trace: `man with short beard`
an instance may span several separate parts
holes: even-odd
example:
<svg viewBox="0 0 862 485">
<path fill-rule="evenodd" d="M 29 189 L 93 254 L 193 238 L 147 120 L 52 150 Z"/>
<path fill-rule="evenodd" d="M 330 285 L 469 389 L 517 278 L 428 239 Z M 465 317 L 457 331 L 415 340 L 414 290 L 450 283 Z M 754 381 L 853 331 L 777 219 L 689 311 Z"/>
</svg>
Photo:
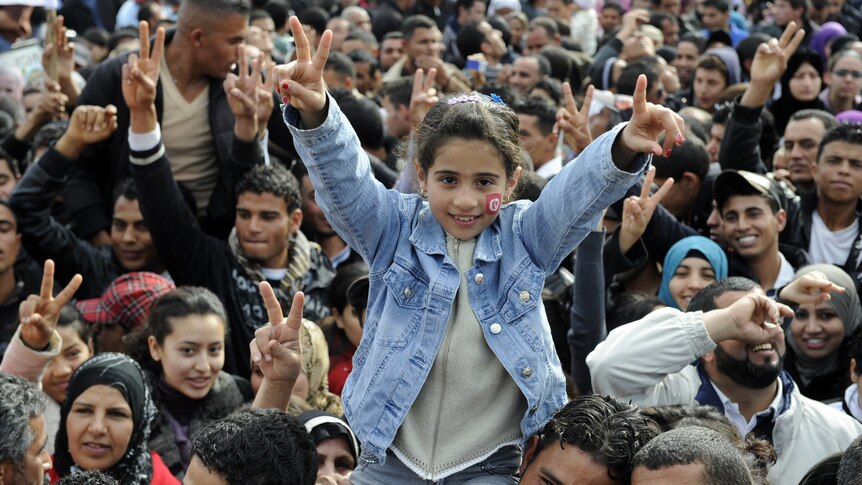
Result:
<svg viewBox="0 0 862 485">
<path fill-rule="evenodd" d="M 714 283 L 702 290 L 689 302 L 688 313 L 668 308 L 655 311 L 641 320 L 615 329 L 587 358 L 594 390 L 641 406 L 710 404 L 725 414 L 744 437 L 750 433 L 773 444 L 779 458 L 769 473 L 769 481 L 774 484 L 797 483 L 811 467 L 827 456 L 843 451 L 862 430 L 862 425 L 846 415 L 801 395 L 792 379 L 782 368 L 786 342 L 778 319 L 794 314 L 789 308 L 765 297 L 763 290 L 750 280 L 734 277 Z"/>
</svg>

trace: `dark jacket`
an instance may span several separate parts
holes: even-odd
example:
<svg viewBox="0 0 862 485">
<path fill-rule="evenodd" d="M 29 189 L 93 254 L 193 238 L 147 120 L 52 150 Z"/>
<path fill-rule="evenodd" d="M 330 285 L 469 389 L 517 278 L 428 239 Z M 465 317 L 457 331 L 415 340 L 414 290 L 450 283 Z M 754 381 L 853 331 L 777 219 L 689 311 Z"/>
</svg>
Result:
<svg viewBox="0 0 862 485">
<path fill-rule="evenodd" d="M 161 144 L 149 151 L 131 153 L 142 160 L 162 154 L 156 161 L 146 165 L 132 165 L 131 169 L 138 189 L 141 210 L 160 258 L 178 286 L 185 285 L 206 287 L 215 293 L 225 306 L 230 324 L 224 371 L 246 378 L 250 377 L 250 359 L 249 344 L 256 329 L 267 322 L 267 314 L 258 290 L 258 281 L 238 260 L 229 243 L 205 234 L 184 202 L 178 186 L 174 180 L 167 157 Z M 317 245 L 305 242 L 310 248 L 304 256 L 310 259 L 310 269 L 288 295 L 274 287 L 281 302 L 290 302 L 295 291 L 302 290 L 306 293 L 305 318 L 317 320 L 328 314 L 327 296 L 328 286 L 334 274 Z"/>
<path fill-rule="evenodd" d="M 117 107 L 118 128 L 108 140 L 91 146 L 83 153 L 66 187 L 65 199 L 77 233 L 83 237 L 88 238 L 109 227 L 112 209 L 110 205 L 115 187 L 122 180 L 131 176 L 129 165 L 128 133 L 130 113 L 122 97 L 121 69 L 128 56 L 123 55 L 102 63 L 89 79 L 86 87 L 78 99 L 78 104 L 104 106 L 111 104 Z M 219 170 L 219 180 L 206 211 L 207 215 L 201 222 L 203 228 L 210 234 L 225 237 L 233 225 L 235 205 L 234 198 L 234 187 L 241 176 L 249 167 L 263 161 L 262 153 L 256 144 L 250 146 L 235 139 L 233 134 L 235 118 L 228 104 L 221 79 L 209 78 L 209 122 Z M 159 81 L 155 103 L 158 117 L 162 120 L 164 99 Z M 166 46 L 172 40 L 174 32 L 170 31 L 166 38 Z M 237 149 L 237 145 L 247 145 L 242 149 Z"/>
<path fill-rule="evenodd" d="M 183 431 L 190 445 L 199 432 L 207 425 L 229 415 L 253 400 L 253 393 L 249 382 L 245 379 L 233 376 L 225 372 L 220 372 L 210 392 L 203 398 L 196 402 L 193 414 Z M 152 392 L 153 401 L 159 412 L 153 424 L 148 447 L 160 455 L 164 463 L 175 477 L 182 479 L 185 474 L 188 463 L 184 461 L 178 441 L 178 434 L 173 426 L 180 426 L 176 419 L 172 416 L 162 401 L 162 392 L 159 382 L 160 377 L 148 371 L 146 376 Z"/>
<path fill-rule="evenodd" d="M 67 283 L 77 272 L 83 276 L 83 282 L 75 296 L 80 299 L 99 298 L 114 279 L 126 272 L 115 257 L 111 246 L 96 246 L 77 237 L 73 231 L 59 222 L 52 216 L 51 207 L 55 198 L 63 189 L 69 170 L 74 163 L 51 147 L 40 159 L 29 168 L 12 193 L 9 204 L 16 217 L 24 246 L 33 259 L 39 262 L 52 258 L 55 263 L 55 281 Z"/>
</svg>

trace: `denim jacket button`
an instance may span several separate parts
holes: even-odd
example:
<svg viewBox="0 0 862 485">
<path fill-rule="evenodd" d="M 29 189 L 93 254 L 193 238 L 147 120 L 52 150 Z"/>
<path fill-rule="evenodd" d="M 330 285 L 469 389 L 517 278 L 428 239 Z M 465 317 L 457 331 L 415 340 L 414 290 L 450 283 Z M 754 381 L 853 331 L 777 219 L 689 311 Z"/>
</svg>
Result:
<svg viewBox="0 0 862 485">
<path fill-rule="evenodd" d="M 527 367 L 523 369 L 521 375 L 525 378 L 529 378 L 532 376 L 533 372 L 533 370 L 529 367 Z"/>
<path fill-rule="evenodd" d="M 525 291 L 521 291 L 519 295 L 519 299 L 523 302 L 526 302 L 530 300 L 530 295 L 528 291 L 524 290 Z"/>
<path fill-rule="evenodd" d="M 403 289 L 403 295 L 405 298 L 409 298 L 412 294 L 412 292 L 411 288 L 407 287 Z"/>
<path fill-rule="evenodd" d="M 490 332 L 495 335 L 500 333 L 502 330 L 502 326 L 498 323 L 494 323 L 490 325 Z"/>
<path fill-rule="evenodd" d="M 474 277 L 474 279 L 475 283 L 480 285 L 484 283 L 485 279 L 485 278 L 484 274 L 480 273 L 477 273 Z"/>
</svg>

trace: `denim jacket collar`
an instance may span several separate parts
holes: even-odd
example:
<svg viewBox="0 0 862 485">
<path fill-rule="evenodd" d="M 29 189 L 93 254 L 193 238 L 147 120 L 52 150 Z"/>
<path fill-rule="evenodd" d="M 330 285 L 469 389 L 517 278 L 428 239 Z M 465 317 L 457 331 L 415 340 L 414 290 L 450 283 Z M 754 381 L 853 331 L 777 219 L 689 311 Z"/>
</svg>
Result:
<svg viewBox="0 0 862 485">
<path fill-rule="evenodd" d="M 430 255 L 436 254 L 447 255 L 445 231 L 433 215 L 428 205 L 423 202 L 424 206 L 420 211 L 418 221 L 411 234 L 410 241 L 416 249 Z M 474 261 L 479 260 L 490 262 L 499 260 L 502 255 L 502 249 L 499 218 L 490 225 L 490 231 L 482 231 L 479 235 L 474 253 Z M 508 210 L 515 210 L 514 206 Z"/>
</svg>

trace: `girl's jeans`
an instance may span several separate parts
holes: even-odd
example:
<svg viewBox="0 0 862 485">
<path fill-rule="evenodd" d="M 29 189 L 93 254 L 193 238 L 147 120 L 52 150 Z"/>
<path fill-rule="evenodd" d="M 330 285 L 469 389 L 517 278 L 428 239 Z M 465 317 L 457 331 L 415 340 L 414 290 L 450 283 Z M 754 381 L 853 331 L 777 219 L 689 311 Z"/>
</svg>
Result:
<svg viewBox="0 0 862 485">
<path fill-rule="evenodd" d="M 426 485 L 430 484 L 445 485 L 516 485 L 519 480 L 517 476 L 521 459 L 521 448 L 513 445 L 503 447 L 485 460 L 436 482 L 422 479 L 400 461 L 390 450 L 387 454 L 386 464 L 382 465 L 371 453 L 363 452 L 359 457 L 357 467 L 350 476 L 351 485 L 377 485 L 382 484 L 415 485 Z"/>
</svg>

